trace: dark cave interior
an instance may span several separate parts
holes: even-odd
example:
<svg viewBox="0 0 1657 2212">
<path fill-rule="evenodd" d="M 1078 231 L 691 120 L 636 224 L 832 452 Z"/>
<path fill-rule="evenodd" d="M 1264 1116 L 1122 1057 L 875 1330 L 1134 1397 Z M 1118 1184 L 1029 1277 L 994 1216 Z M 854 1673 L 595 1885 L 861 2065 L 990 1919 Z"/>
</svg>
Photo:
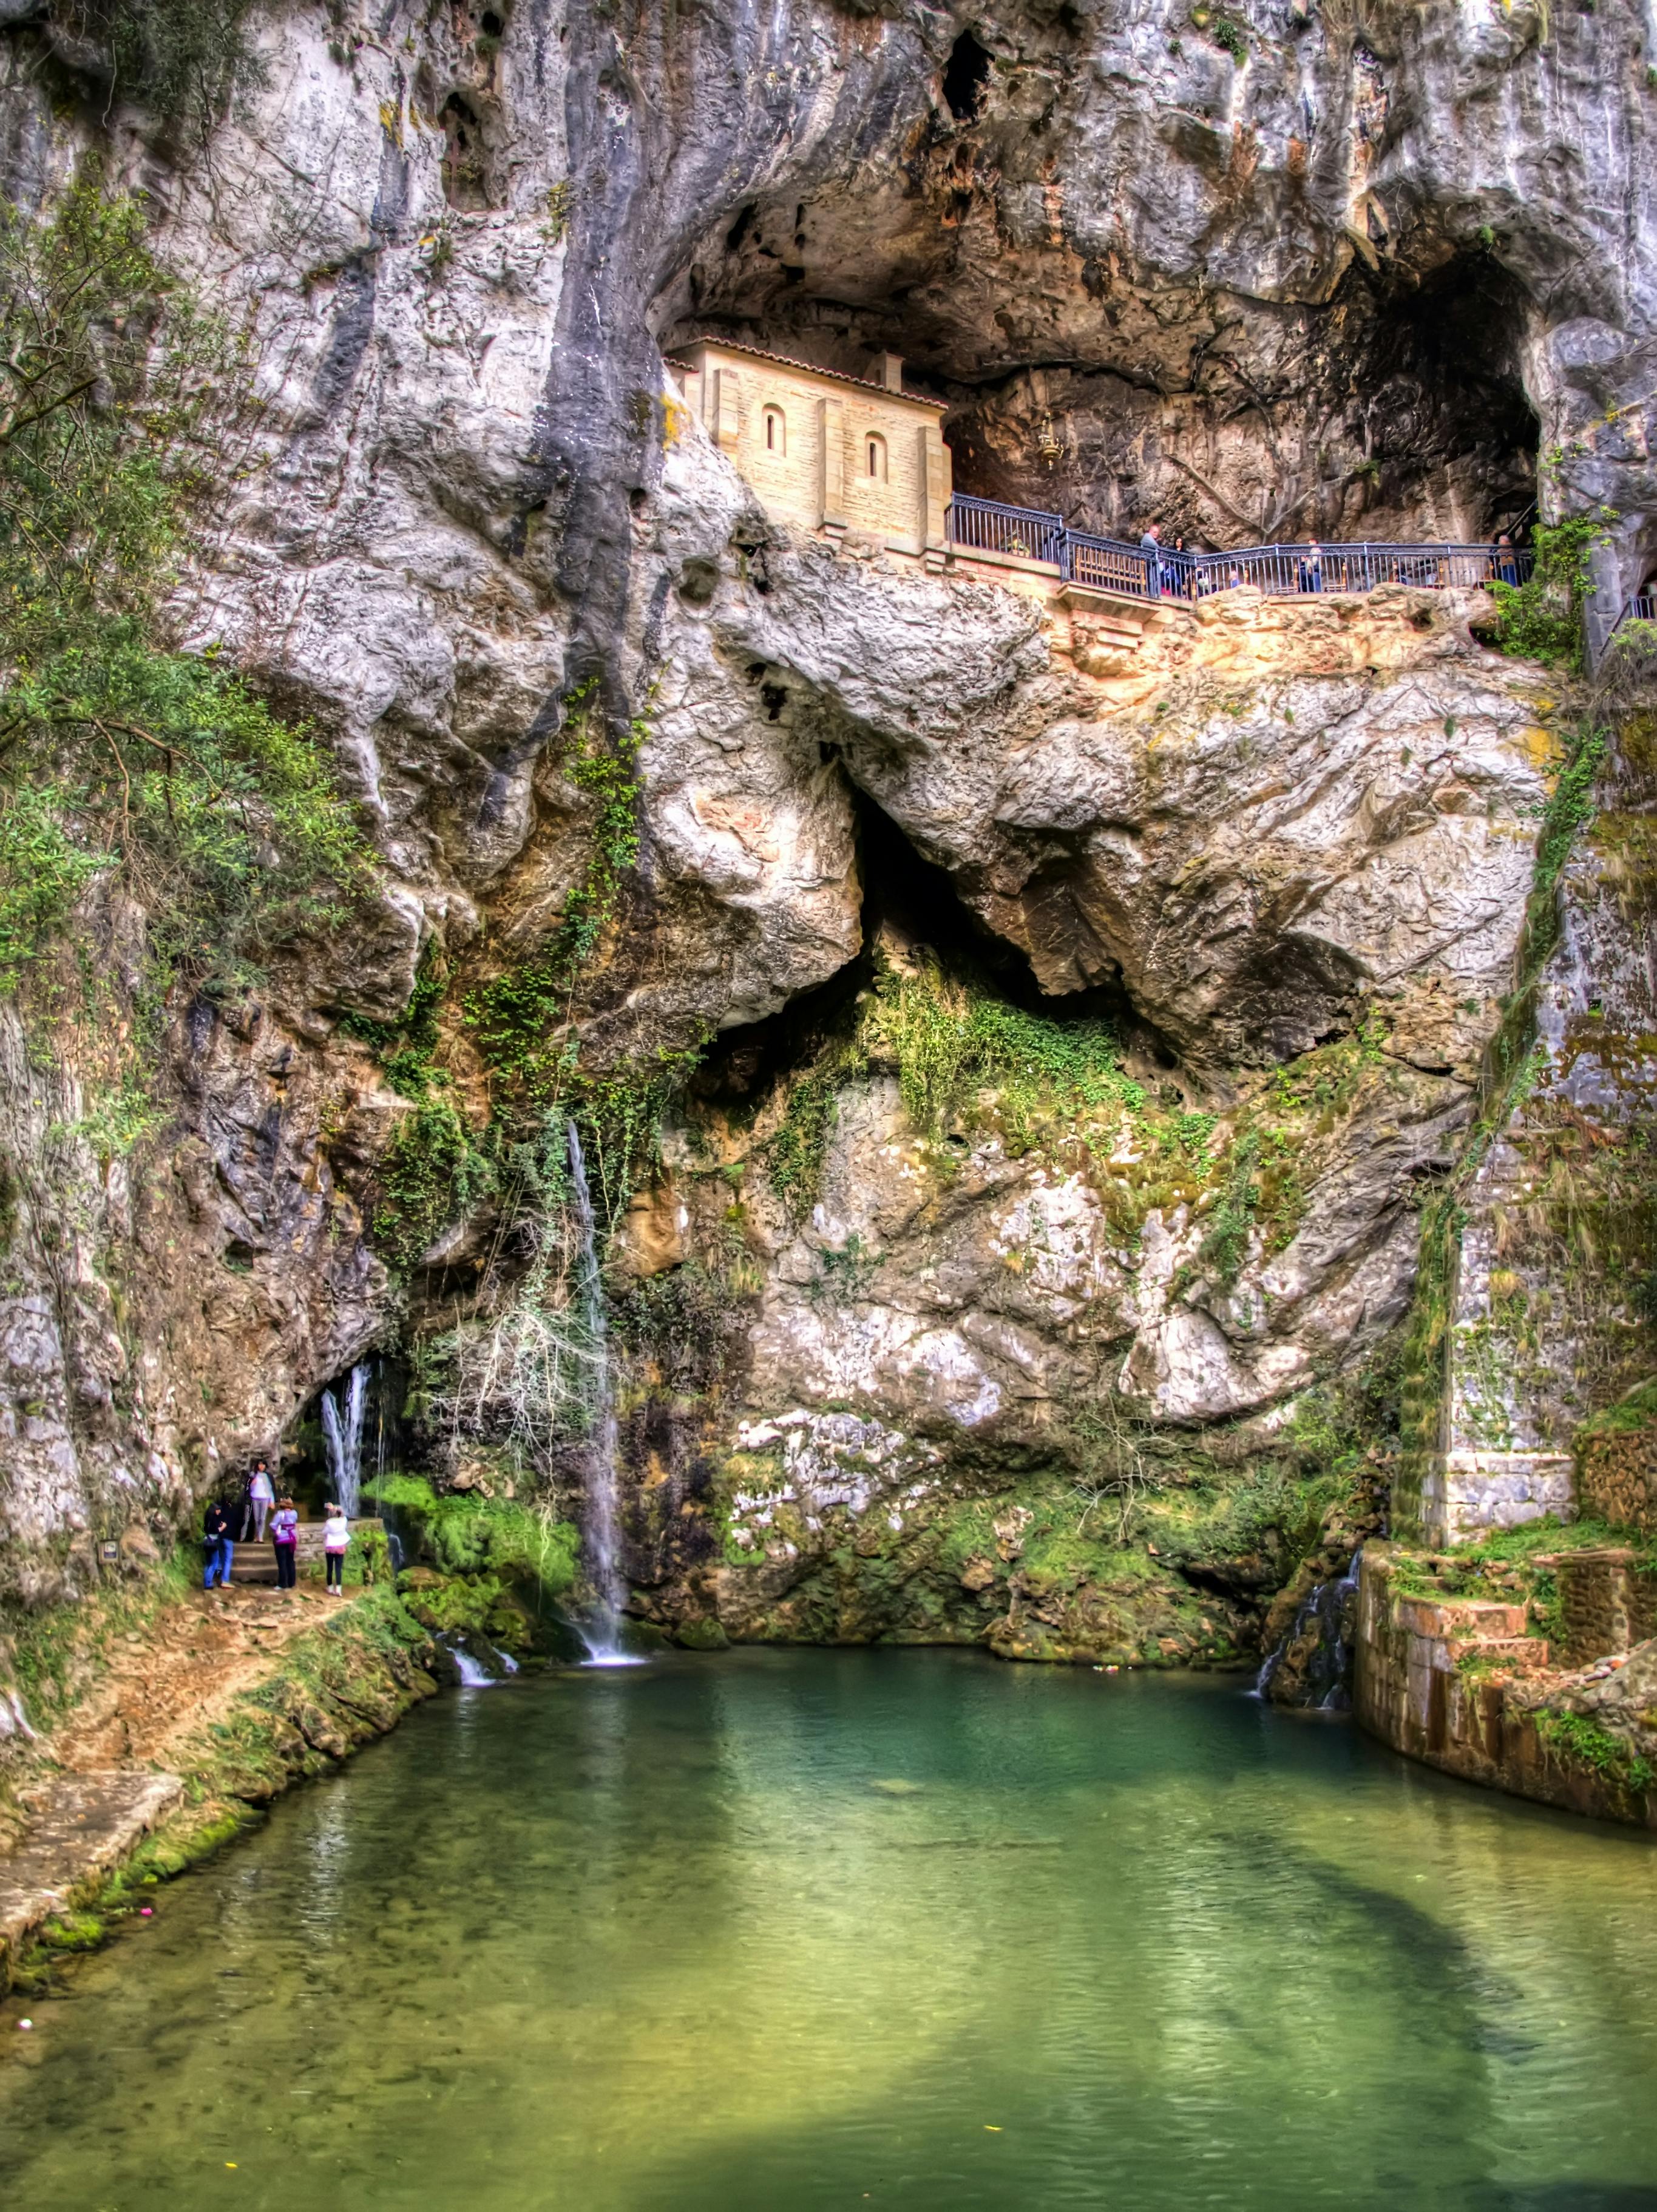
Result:
<svg viewBox="0 0 1657 2212">
<path fill-rule="evenodd" d="M 944 970 L 1049 1021 L 1107 1021 L 1160 1066 L 1172 1066 L 1171 1055 L 1144 1029 L 1124 990 L 1105 987 L 1053 998 L 1041 992 L 1026 955 L 996 935 L 962 902 L 946 870 L 927 860 L 877 803 L 853 786 L 863 904 L 863 941 L 859 953 L 828 980 L 762 1021 L 724 1030 L 713 1040 L 689 1086 L 692 1097 L 725 1107 L 753 1103 L 785 1074 L 810 1061 L 829 1038 L 849 1029 L 858 1000 L 872 985 L 882 949 L 932 953 Z"/>
</svg>

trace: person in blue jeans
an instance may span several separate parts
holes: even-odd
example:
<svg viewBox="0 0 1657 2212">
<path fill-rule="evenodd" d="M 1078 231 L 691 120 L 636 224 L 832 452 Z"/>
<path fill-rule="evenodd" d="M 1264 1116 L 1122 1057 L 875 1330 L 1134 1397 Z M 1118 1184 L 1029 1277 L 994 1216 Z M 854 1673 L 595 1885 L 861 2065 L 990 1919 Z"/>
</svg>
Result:
<svg viewBox="0 0 1657 2212">
<path fill-rule="evenodd" d="M 217 1582 L 228 1589 L 231 1582 L 234 1552 L 230 1517 L 222 1503 L 215 1498 L 209 1500 L 205 1510 L 203 1526 L 205 1556 L 203 1587 L 211 1590 Z"/>
</svg>

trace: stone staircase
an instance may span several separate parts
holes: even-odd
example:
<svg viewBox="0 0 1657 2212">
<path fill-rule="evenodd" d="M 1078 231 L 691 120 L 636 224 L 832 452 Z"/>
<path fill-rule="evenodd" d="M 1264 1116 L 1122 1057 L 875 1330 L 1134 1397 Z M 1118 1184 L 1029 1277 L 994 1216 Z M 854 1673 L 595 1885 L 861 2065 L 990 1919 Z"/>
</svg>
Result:
<svg viewBox="0 0 1657 2212">
<path fill-rule="evenodd" d="M 231 1578 L 234 1584 L 276 1587 L 276 1574 L 274 1549 L 268 1537 L 263 1544 L 250 1541 L 235 1545 Z M 324 1564 L 323 1522 L 300 1522 L 298 1531 L 297 1565 L 300 1576 L 313 1566 L 320 1574 Z M 355 1518 L 349 1524 L 354 1541 L 371 1533 L 383 1533 L 383 1522 L 376 1516 Z"/>
</svg>

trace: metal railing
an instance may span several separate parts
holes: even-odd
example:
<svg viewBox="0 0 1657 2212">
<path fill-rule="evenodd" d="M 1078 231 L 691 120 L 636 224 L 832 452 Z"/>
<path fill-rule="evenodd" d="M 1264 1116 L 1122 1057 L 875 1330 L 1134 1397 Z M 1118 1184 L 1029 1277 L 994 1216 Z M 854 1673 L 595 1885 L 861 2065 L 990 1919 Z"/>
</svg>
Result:
<svg viewBox="0 0 1657 2212">
<path fill-rule="evenodd" d="M 1657 622 L 1657 596 L 1636 595 L 1626 601 L 1609 635 L 1613 637 L 1627 622 Z"/>
<path fill-rule="evenodd" d="M 948 507 L 947 538 L 965 551 L 985 550 L 1052 563 L 1065 580 L 1089 588 L 1143 599 L 1195 600 L 1245 585 L 1274 596 L 1361 592 L 1388 582 L 1435 587 L 1520 584 L 1530 573 L 1533 556 L 1527 549 L 1453 543 L 1273 544 L 1210 555 L 1132 544 L 1068 529 L 1058 515 L 956 495 Z"/>
<path fill-rule="evenodd" d="M 1136 597 L 1159 597 L 1161 562 L 1153 563 L 1142 549 L 1083 533 L 1067 532 L 1059 564 L 1064 579 L 1083 586 Z M 1173 582 L 1174 572 L 1169 570 L 1169 584 Z"/>
<path fill-rule="evenodd" d="M 1063 542 L 1068 535 L 1061 514 L 1025 509 L 958 495 L 951 500 L 948 512 L 949 541 L 967 550 L 992 552 L 1018 558 L 1061 564 Z"/>
</svg>

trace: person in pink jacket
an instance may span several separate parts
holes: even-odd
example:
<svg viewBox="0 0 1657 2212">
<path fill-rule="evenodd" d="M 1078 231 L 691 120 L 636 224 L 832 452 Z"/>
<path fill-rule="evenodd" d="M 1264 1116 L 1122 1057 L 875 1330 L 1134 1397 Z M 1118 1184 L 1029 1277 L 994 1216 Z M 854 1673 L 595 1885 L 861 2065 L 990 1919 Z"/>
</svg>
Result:
<svg viewBox="0 0 1657 2212">
<path fill-rule="evenodd" d="M 296 1585 L 297 1534 L 299 1517 L 291 1497 L 282 1496 L 271 1522 L 271 1534 L 277 1571 L 278 1589 L 291 1591 Z"/>
</svg>

